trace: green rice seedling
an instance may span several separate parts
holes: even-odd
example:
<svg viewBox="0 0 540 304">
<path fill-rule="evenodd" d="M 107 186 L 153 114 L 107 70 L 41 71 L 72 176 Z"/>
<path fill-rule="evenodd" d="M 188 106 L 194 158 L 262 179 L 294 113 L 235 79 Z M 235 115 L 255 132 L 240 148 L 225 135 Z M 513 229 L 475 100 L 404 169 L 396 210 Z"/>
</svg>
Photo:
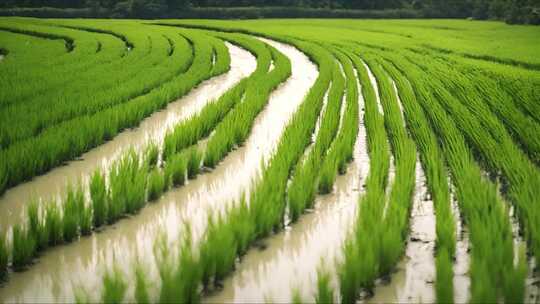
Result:
<svg viewBox="0 0 540 304">
<path fill-rule="evenodd" d="M 235 239 L 233 230 L 231 228 L 232 223 L 227 222 L 219 215 L 216 220 L 209 216 L 208 221 L 208 226 L 200 250 L 200 256 L 203 272 L 203 277 L 202 281 L 204 286 L 208 287 L 213 278 L 215 285 L 219 282 L 234 268 L 237 252 L 237 245 Z M 221 250 L 224 248 L 228 248 L 228 250 Z"/>
<path fill-rule="evenodd" d="M 135 268 L 135 301 L 138 303 L 150 303 L 150 299 L 148 291 L 148 281 L 146 277 L 146 273 L 145 271 L 140 264 L 137 264 Z"/>
<path fill-rule="evenodd" d="M 253 41 L 253 45 L 260 49 L 257 53 L 258 65 L 256 70 L 248 80 L 247 86 L 244 97 L 245 101 L 239 104 L 230 111 L 223 120 L 216 128 L 215 132 L 208 142 L 205 152 L 204 165 L 212 168 L 231 151 L 234 147 L 242 144 L 247 137 L 257 114 L 263 109 L 267 102 L 270 92 L 274 89 L 290 75 L 290 61 L 284 56 L 272 47 L 268 46 L 266 48 L 259 42 L 257 42 L 258 46 Z M 275 64 L 275 69 L 268 73 L 267 72 L 271 58 Z"/>
<path fill-rule="evenodd" d="M 93 225 L 96 229 L 107 223 L 108 201 L 109 197 L 105 182 L 103 174 L 98 170 L 93 173 L 89 184 L 90 196 L 92 204 L 93 216 Z"/>
<path fill-rule="evenodd" d="M 343 115 L 341 119 L 341 126 L 338 134 L 336 138 L 333 142 L 321 166 L 318 184 L 318 189 L 319 193 L 324 194 L 331 192 L 337 173 L 344 174 L 346 170 L 346 164 L 352 160 L 353 149 L 359 129 L 358 126 L 359 113 L 358 106 L 358 85 L 356 76 L 352 67 L 351 61 L 341 51 L 335 50 L 334 53 L 342 64 L 346 77 L 346 103 Z"/>
<path fill-rule="evenodd" d="M 521 300 L 512 296 L 518 296 L 523 293 L 504 288 L 511 285 L 521 291 L 524 287 L 524 278 L 519 268 L 514 265 L 513 249 L 510 224 L 507 213 L 494 185 L 483 177 L 479 166 L 475 163 L 464 136 L 472 125 L 478 121 L 472 120 L 467 112 L 463 111 L 459 114 L 461 122 L 458 128 L 452 118 L 457 119 L 455 114 L 451 116 L 446 112 L 451 109 L 456 110 L 460 105 L 436 78 L 425 79 L 415 66 L 400 60 L 399 65 L 406 68 L 411 78 L 411 82 L 416 89 L 422 106 L 442 141 L 442 146 L 446 156 L 456 189 L 456 193 L 460 207 L 470 230 L 470 237 L 472 246 L 471 257 L 471 288 L 472 301 L 496 301 L 499 296 L 503 297 L 510 302 Z M 491 137 L 486 135 L 483 141 L 488 142 Z M 497 251 L 493 251 L 493 244 L 497 244 Z M 507 281 L 510 277 L 513 281 L 512 285 Z M 504 277 L 497 275 L 497 273 L 505 273 Z M 460 130 L 467 130 L 464 135 Z M 489 209 L 490 213 L 482 212 Z M 483 131 L 477 129 L 474 133 Z"/>
<path fill-rule="evenodd" d="M 317 274 L 317 291 L 315 297 L 315 302 L 319 304 L 328 303 L 334 303 L 334 292 L 331 286 L 331 279 L 330 274 L 326 268 L 319 267 Z"/>
<path fill-rule="evenodd" d="M 14 226 L 12 232 L 13 230 L 12 247 L 12 266 L 15 271 L 20 271 L 25 269 L 27 265 L 31 264 L 34 257 L 36 253 L 36 241 L 28 230 L 19 226 Z"/>
<path fill-rule="evenodd" d="M 184 184 L 186 179 L 187 165 L 188 161 L 187 158 L 187 154 L 181 153 L 169 158 L 165 166 L 165 171 L 166 181 L 167 185 L 180 186 Z"/>
<path fill-rule="evenodd" d="M 201 165 L 202 155 L 200 151 L 195 147 L 190 149 L 187 153 L 187 159 L 188 157 L 187 166 L 187 174 L 189 179 L 193 179 L 194 178 L 199 174 Z"/>
<path fill-rule="evenodd" d="M 110 198 L 108 210 L 108 222 L 113 223 L 126 213 L 132 214 L 138 212 L 144 205 L 146 201 L 146 196 L 147 174 L 148 170 L 146 166 L 140 162 L 136 153 L 131 149 L 124 157 L 115 164 L 110 175 L 110 185 L 109 190 L 110 194 Z"/>
<path fill-rule="evenodd" d="M 78 236 L 81 214 L 84 209 L 84 194 L 81 189 L 74 190 L 72 186 L 69 186 L 67 196 L 64 203 L 63 208 L 63 231 L 62 235 L 65 242 L 72 242 Z"/>
<path fill-rule="evenodd" d="M 159 198 L 163 192 L 165 188 L 165 178 L 164 174 L 161 169 L 155 168 L 156 169 L 152 170 L 148 177 L 148 199 L 151 201 L 155 200 Z"/>
<path fill-rule="evenodd" d="M 292 222 L 296 221 L 306 208 L 312 207 L 317 191 L 317 185 L 320 173 L 320 169 L 327 155 L 328 150 L 333 142 L 338 132 L 340 117 L 340 111 L 344 94 L 345 84 L 345 79 L 340 70 L 340 63 L 334 59 L 332 73 L 332 84 L 328 93 L 327 104 L 324 113 L 321 113 L 321 119 L 319 129 L 316 140 L 308 154 L 304 155 L 305 159 L 300 159 L 297 165 L 288 188 L 288 199 L 289 215 Z M 327 185 L 328 188 L 334 185 Z"/>
<path fill-rule="evenodd" d="M 102 303 L 120 303 L 123 301 L 127 288 L 127 284 L 123 275 L 118 269 L 115 269 L 111 272 L 107 272 L 104 277 L 103 282 L 103 289 L 101 299 Z"/>
<path fill-rule="evenodd" d="M 48 241 L 49 233 L 47 230 L 48 227 L 45 224 L 41 219 L 39 213 L 39 209 L 37 201 L 32 201 L 29 206 L 27 210 L 28 220 L 29 225 L 28 230 L 31 235 L 36 242 L 36 250 L 40 251 L 44 250 L 48 246 L 49 240 Z"/>
<path fill-rule="evenodd" d="M 158 147 L 155 143 L 151 142 L 146 148 L 145 152 L 144 153 L 144 161 L 146 165 L 150 168 L 156 167 L 158 163 L 159 151 Z"/>
<path fill-rule="evenodd" d="M 47 238 L 50 246 L 53 246 L 59 244 L 63 241 L 63 226 L 62 215 L 56 203 L 57 202 L 52 201 L 47 205 L 45 215 L 45 231 L 49 232 Z"/>
<path fill-rule="evenodd" d="M 91 234 L 93 226 L 93 214 L 92 207 L 88 205 L 85 205 L 80 212 L 80 224 L 80 234 L 83 236 L 87 236 Z"/>
<path fill-rule="evenodd" d="M 2 233 L 0 236 L 0 282 L 6 280 L 8 273 L 9 254 L 9 250 L 6 241 L 5 237 Z"/>
<path fill-rule="evenodd" d="M 417 101 L 409 81 L 398 71 L 394 65 L 387 61 L 380 61 L 396 82 L 409 129 L 418 146 L 428 185 L 434 203 L 436 219 L 436 254 L 435 258 L 437 271 L 435 283 L 436 293 L 438 302 L 453 302 L 453 277 L 452 262 L 454 257 L 456 244 L 455 225 L 451 209 L 447 177 L 448 174 L 444 164 L 444 159 L 435 134 L 431 129 L 428 121 L 420 105 Z"/>
</svg>

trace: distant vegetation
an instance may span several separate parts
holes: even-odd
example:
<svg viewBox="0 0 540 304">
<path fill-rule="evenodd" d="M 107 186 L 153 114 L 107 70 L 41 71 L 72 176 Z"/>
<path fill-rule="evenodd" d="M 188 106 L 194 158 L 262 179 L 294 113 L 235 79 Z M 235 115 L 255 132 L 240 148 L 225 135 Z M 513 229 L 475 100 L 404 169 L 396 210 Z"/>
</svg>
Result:
<svg viewBox="0 0 540 304">
<path fill-rule="evenodd" d="M 10 15 L 44 17 L 93 17 L 116 18 L 186 18 L 241 19 L 291 17 L 318 18 L 322 17 L 331 18 L 470 18 L 482 20 L 503 20 L 511 24 L 540 24 L 540 0 L 455 0 L 451 1 L 441 0 L 275 0 L 159 0 L 6 0 L 0 3 L 0 15 Z"/>
</svg>

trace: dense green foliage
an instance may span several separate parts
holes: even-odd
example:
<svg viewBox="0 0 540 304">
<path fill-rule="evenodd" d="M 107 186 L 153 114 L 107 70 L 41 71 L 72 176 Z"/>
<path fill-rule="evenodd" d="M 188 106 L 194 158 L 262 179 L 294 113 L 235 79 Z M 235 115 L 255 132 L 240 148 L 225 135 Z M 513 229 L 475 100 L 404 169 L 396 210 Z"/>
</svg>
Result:
<svg viewBox="0 0 540 304">
<path fill-rule="evenodd" d="M 346 172 L 362 127 L 366 128 L 370 170 L 365 183 L 358 191 L 358 213 L 346 236 L 337 266 L 317 270 L 314 301 L 321 303 L 336 301 L 353 304 L 361 294 L 372 293 L 381 277 L 391 277 L 409 242 L 411 211 L 420 167 L 426 175 L 427 199 L 433 201 L 436 239 L 433 253 L 436 273 L 434 288 L 438 302 L 453 302 L 457 231 L 454 215 L 468 231 L 470 246 L 470 302 L 524 302 L 528 260 L 540 259 L 540 140 L 540 89 L 540 30 L 530 26 L 511 27 L 497 22 L 397 20 L 263 20 L 253 21 L 163 20 L 150 22 L 97 20 L 45 20 L 0 18 L 0 46 L 5 57 L 0 62 L 0 116 L 3 122 L 0 128 L 0 186 L 1 192 L 74 158 L 109 139 L 184 94 L 204 80 L 227 71 L 231 63 L 225 41 L 247 50 L 257 58 L 256 70 L 167 132 L 164 141 L 128 151 L 106 168 L 97 168 L 85 182 L 70 181 L 66 191 L 52 201 L 30 200 L 23 221 L 0 234 L 0 281 L 12 270 L 18 271 L 30 266 L 48 247 L 70 243 L 138 212 L 151 201 L 159 204 L 164 193 L 208 172 L 245 143 L 273 91 L 291 76 L 291 61 L 274 47 L 250 35 L 264 36 L 297 47 L 318 66 L 318 76 L 283 131 L 277 146 L 244 196 L 220 214 L 207 214 L 206 230 L 194 241 L 187 226 L 177 254 L 172 254 L 164 237 L 157 240 L 155 254 L 160 277 L 159 294 L 156 298 L 141 266 L 135 268 L 133 281 L 125 279 L 125 273 L 116 269 L 105 274 L 101 301 L 114 303 L 124 301 L 133 284 L 134 301 L 199 302 L 206 291 L 219 287 L 253 245 L 294 225 L 314 204 L 318 195 L 332 193 L 337 176 Z M 292 302 L 302 302 L 300 290 L 294 291 Z M 525 244 L 517 245 L 518 234 L 523 236 Z M 512 215 L 519 224 L 513 232 Z M 452 199 L 456 201 L 458 210 L 452 210 Z M 422 5 L 443 5 L 435 1 Z M 348 7 L 347 1 L 335 7 Z"/>
</svg>

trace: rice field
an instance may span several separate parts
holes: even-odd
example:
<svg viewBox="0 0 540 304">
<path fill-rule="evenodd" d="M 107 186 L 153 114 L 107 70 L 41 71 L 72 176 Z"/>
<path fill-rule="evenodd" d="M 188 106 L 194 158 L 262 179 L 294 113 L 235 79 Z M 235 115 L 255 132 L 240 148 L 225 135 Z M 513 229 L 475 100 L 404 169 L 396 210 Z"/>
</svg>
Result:
<svg viewBox="0 0 540 304">
<path fill-rule="evenodd" d="M 348 20 L 344 19 L 177 20 L 44 19 L 1 17 L 0 26 L 0 303 L 92 302 L 167 303 L 392 303 L 540 303 L 540 28 L 485 21 L 445 20 Z"/>
</svg>

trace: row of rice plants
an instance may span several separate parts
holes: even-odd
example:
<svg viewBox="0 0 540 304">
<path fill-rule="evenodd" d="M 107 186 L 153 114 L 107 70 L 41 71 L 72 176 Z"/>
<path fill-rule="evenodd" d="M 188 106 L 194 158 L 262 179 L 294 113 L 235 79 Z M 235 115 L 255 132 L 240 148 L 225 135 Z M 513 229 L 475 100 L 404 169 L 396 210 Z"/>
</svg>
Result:
<svg viewBox="0 0 540 304">
<path fill-rule="evenodd" d="M 341 301 L 345 303 L 355 302 L 360 287 L 369 289 L 373 287 L 373 281 L 378 275 L 377 269 L 379 254 L 379 238 L 370 236 L 380 235 L 379 231 L 383 225 L 378 222 L 383 218 L 383 211 L 390 158 L 389 152 L 390 148 L 386 135 L 383 116 L 378 110 L 375 88 L 371 86 L 367 71 L 355 54 L 351 58 L 357 72 L 358 79 L 361 84 L 362 93 L 365 103 L 364 120 L 367 134 L 368 152 L 370 160 L 370 170 L 366 180 L 365 193 L 360 202 L 359 217 L 355 225 L 353 233 L 348 237 L 343 249 L 343 261 L 338 270 Z M 364 235 L 366 237 L 358 237 Z"/>
<path fill-rule="evenodd" d="M 337 48 L 334 48 L 334 54 L 342 64 L 346 79 L 346 102 L 345 107 L 341 121 L 341 125 L 338 133 L 321 165 L 319 181 L 317 186 L 319 193 L 325 194 L 331 192 L 337 173 L 342 174 L 346 171 L 346 164 L 352 160 L 354 144 L 358 133 L 358 121 L 359 117 L 358 100 L 359 96 L 358 87 L 358 81 L 350 59 Z"/>
<path fill-rule="evenodd" d="M 6 181 L 3 190 L 35 175 L 61 164 L 64 160 L 71 159 L 111 138 L 127 127 L 135 125 L 145 117 L 165 106 L 171 101 L 186 94 L 193 87 L 204 80 L 227 71 L 229 67 L 229 60 L 218 60 L 219 66 L 212 68 L 211 61 L 213 50 L 219 51 L 216 56 L 229 56 L 225 48 L 213 48 L 206 36 L 194 33 L 192 36 L 195 55 L 193 63 L 185 73 L 151 91 L 128 102 L 107 109 L 89 116 L 82 116 L 50 128 L 43 132 L 38 136 L 29 139 L 0 152 L 0 158 L 5 161 L 6 170 L 2 172 Z"/>
<path fill-rule="evenodd" d="M 472 284 L 471 288 L 472 302 L 495 302 L 502 296 L 506 302 L 519 302 L 523 300 L 525 267 L 523 257 L 519 257 L 519 262 L 515 265 L 513 251 L 511 229 L 507 213 L 495 186 L 483 177 L 481 169 L 475 161 L 461 130 L 468 130 L 470 122 L 460 121 L 459 130 L 454 120 L 459 119 L 455 115 L 449 115 L 445 109 L 461 104 L 446 89 L 439 79 L 427 75 L 411 64 L 403 60 L 394 63 L 406 73 L 421 104 L 440 140 L 456 189 L 456 193 L 461 211 L 470 230 L 470 238 L 472 247 L 470 272 Z"/>
<path fill-rule="evenodd" d="M 489 171 L 497 175 L 501 174 L 505 183 L 504 193 L 517 208 L 518 212 L 518 217 L 530 243 L 531 251 L 540 260 L 540 212 L 535 207 L 538 203 L 540 196 L 540 174 L 537 167 L 528 159 L 526 155 L 515 143 L 502 122 L 498 120 L 488 107 L 482 92 L 476 90 L 470 79 L 457 73 L 452 69 L 446 69 L 454 78 L 444 83 L 461 102 L 448 103 L 449 99 L 441 99 L 445 104 L 448 111 L 462 127 L 464 135 L 478 151 L 487 166 Z M 440 65 L 434 65 L 433 74 L 440 75 Z"/>
<path fill-rule="evenodd" d="M 174 186 L 182 185 L 187 177 L 191 179 L 196 177 L 200 170 L 203 154 L 195 147 L 169 155 L 164 165 L 164 170 L 158 167 L 159 152 L 163 150 L 154 145 L 149 145 L 143 153 L 139 155 L 133 151 L 129 152 L 113 166 L 107 177 L 99 171 L 94 172 L 89 183 L 90 202 L 85 203 L 84 196 L 77 195 L 77 204 L 70 204 L 72 195 L 68 194 L 67 198 L 64 203 L 63 217 L 51 216 L 50 220 L 62 223 L 63 227 L 70 227 L 63 230 L 60 236 L 54 236 L 54 244 L 73 241 L 80 235 L 86 235 L 103 225 L 114 223 L 127 214 L 135 214 L 149 201 L 155 200 L 165 191 Z M 254 39 L 236 38 L 228 37 L 255 54 L 259 60 L 257 72 L 251 75 L 247 81 L 263 80 L 273 88 L 290 74 L 290 63 L 285 57 L 274 50 L 276 68 L 272 71 L 283 71 L 278 74 L 269 73 L 269 77 L 263 78 L 262 73 L 266 74 L 271 61 L 270 50 L 262 43 Z M 54 215 L 57 211 L 55 203 L 50 203 L 52 210 L 48 208 L 42 212 L 43 225 L 35 225 L 36 229 L 31 229 L 15 227 L 13 233 L 17 232 L 17 236 L 21 235 L 28 247 L 13 246 L 12 250 L 13 264 L 15 270 L 19 270 L 30 263 L 37 252 L 43 250 L 48 246 L 36 247 L 35 242 L 43 235 L 48 235 L 45 228 L 49 226 L 47 222 L 50 214 Z M 36 218 L 33 222 L 38 222 L 36 209 L 32 207 L 29 212 L 28 219 Z M 211 113 L 203 110 L 193 124 L 204 119 L 205 113 Z M 25 258 L 16 263 L 16 257 L 21 256 L 23 252 Z M 236 120 L 240 126 L 245 126 L 246 121 Z M 211 128 L 221 125 L 217 120 Z M 77 193 L 83 193 L 82 187 Z M 25 251 L 18 248 L 30 248 Z M 186 124 L 187 128 L 194 125 Z M 211 102 L 207 107 L 213 107 Z M 271 90 L 266 93 L 267 98 Z M 47 239 L 43 244 L 48 244 Z M 225 100 L 230 98 L 226 95 Z"/>
<path fill-rule="evenodd" d="M 306 42 L 282 39 L 295 45 L 308 54 L 319 66 L 320 72 L 316 82 L 286 128 L 276 151 L 265 167 L 261 179 L 256 182 L 250 196 L 249 206 L 244 198 L 225 213 L 209 219 L 208 227 L 201 241 L 194 250 L 189 232 L 182 243 L 179 255 L 176 261 L 169 261 L 166 246 L 157 246 L 164 249 L 157 252 L 157 257 L 162 283 L 158 302 L 200 302 L 201 288 L 210 289 L 212 284 L 217 285 L 229 273 L 233 270 L 237 257 L 244 254 L 253 242 L 282 227 L 285 208 L 285 190 L 289 174 L 309 143 L 309 135 L 313 132 L 319 111 L 322 107 L 324 94 L 329 85 L 334 61 L 331 55 L 317 45 Z M 145 287 L 136 286 L 137 289 Z"/>
<path fill-rule="evenodd" d="M 435 206 L 436 222 L 436 250 L 435 254 L 436 272 L 436 278 L 435 282 L 437 302 L 442 303 L 448 303 L 453 302 L 453 277 L 452 264 L 455 256 L 456 238 L 456 229 L 452 214 L 446 167 L 444 161 L 444 157 L 439 147 L 437 138 L 416 98 L 415 93 L 406 77 L 389 61 L 379 59 L 380 63 L 394 80 L 397 87 L 408 129 L 415 140 L 420 153 L 420 157 L 426 176 L 428 189 Z"/>
<path fill-rule="evenodd" d="M 204 165 L 212 168 L 231 151 L 234 147 L 242 144 L 248 136 L 256 117 L 267 103 L 270 93 L 281 83 L 291 75 L 291 64 L 289 59 L 272 47 L 268 46 L 274 67 L 270 72 L 266 72 L 271 66 L 263 66 L 267 70 L 262 70 L 258 73 L 256 72 L 246 85 L 246 90 L 244 100 L 236 107 L 229 112 L 223 121 L 219 124 L 214 133 L 207 143 L 204 159 Z M 260 60 L 270 63 L 270 60 Z"/>
<path fill-rule="evenodd" d="M 540 134 L 540 122 L 536 121 L 519 108 L 515 101 L 515 96 L 510 95 L 499 83 L 500 79 L 497 74 L 486 75 L 468 65 L 453 62 L 453 67 L 447 67 L 454 71 L 458 66 L 461 73 L 461 77 L 467 78 L 469 83 L 478 92 L 479 96 L 489 96 L 489 98 L 482 98 L 483 104 L 489 105 L 490 108 L 497 117 L 506 127 L 511 135 L 533 162 L 540 164 L 540 138 L 535 135 Z"/>
<path fill-rule="evenodd" d="M 138 96 L 146 94 L 152 89 L 186 71 L 192 61 L 190 46 L 185 39 L 180 40 L 184 55 L 168 57 L 166 51 L 168 47 L 167 40 L 157 31 L 147 31 L 151 36 L 146 37 L 138 35 L 139 39 L 134 40 L 139 46 L 127 57 L 114 61 L 110 64 L 101 64 L 94 68 L 85 71 L 70 81 L 69 86 L 55 91 L 53 87 L 41 94 L 31 96 L 23 102 L 18 102 L 4 108 L 0 113 L 0 118 L 4 120 L 9 127 L 1 128 L 5 148 L 27 138 L 38 135 L 49 127 L 82 115 L 90 115 L 105 108 L 128 101 Z M 133 26 L 126 29 L 120 28 L 133 36 L 138 27 Z M 45 103 L 49 106 L 36 113 L 36 108 Z M 106 71 L 110 72 L 117 71 L 108 77 L 100 77 Z M 96 56 L 88 56 L 85 61 L 90 60 Z M 63 69 L 56 67 L 63 74 Z M 144 69 L 145 73 L 139 73 Z M 117 83 L 123 83 L 119 87 Z M 155 38 L 149 41 L 150 37 Z"/>
<path fill-rule="evenodd" d="M 370 168 L 376 167 L 375 175 L 370 172 L 367 183 L 366 194 L 361 200 L 361 205 L 356 225 L 353 232 L 344 245 L 345 257 L 340 267 L 340 275 L 341 300 L 346 303 L 354 302 L 360 289 L 372 290 L 376 277 L 388 275 L 402 255 L 407 239 L 410 209 L 415 182 L 415 173 L 416 151 L 414 142 L 409 136 L 402 118 L 399 105 L 389 77 L 373 57 L 366 55 L 367 66 L 363 66 L 363 62 L 357 57 L 352 57 L 363 83 L 369 83 L 367 71 L 368 65 L 376 78 L 384 114 L 384 118 L 373 112 L 377 110 L 374 100 L 374 92 L 368 93 L 366 100 L 366 126 L 368 134 L 368 145 L 370 157 Z M 385 191 L 386 182 L 385 173 L 380 171 L 385 162 L 373 157 L 375 140 L 385 140 L 383 130 L 373 130 L 374 125 L 381 129 L 383 123 L 387 133 L 391 149 L 394 156 L 396 172 L 394 182 L 389 193 Z M 382 219 L 384 224 L 374 224 Z M 373 136 L 369 132 L 375 132 L 380 134 Z M 368 117 L 371 115 L 378 117 L 374 119 Z"/>
<path fill-rule="evenodd" d="M 295 222 L 306 208 L 311 208 L 317 192 L 317 185 L 321 167 L 330 146 L 334 140 L 338 131 L 340 118 L 340 111 L 344 95 L 345 85 L 345 79 L 339 66 L 347 64 L 335 60 L 332 70 L 332 82 L 329 90 L 327 102 L 324 112 L 321 115 L 319 128 L 316 137 L 315 141 L 307 152 L 298 162 L 291 178 L 289 186 L 287 190 L 288 216 L 292 222 Z"/>
<path fill-rule="evenodd" d="M 241 103 L 248 102 L 247 98 L 246 89 L 249 83 L 253 84 L 247 79 L 258 79 L 266 75 L 272 58 L 272 54 L 263 43 L 252 39 L 248 40 L 244 37 L 231 35 L 222 35 L 223 37 L 237 43 L 249 44 L 253 48 L 253 52 L 257 57 L 257 68 L 249 77 L 241 81 L 223 95 L 216 101 L 211 103 L 202 110 L 200 115 L 194 116 L 178 125 L 166 135 L 164 142 L 164 147 L 163 158 L 167 159 L 173 154 L 194 144 L 201 139 L 208 136 L 215 128 L 217 124 L 223 120 L 231 110 Z M 253 92 L 249 95 L 252 96 Z"/>
</svg>

